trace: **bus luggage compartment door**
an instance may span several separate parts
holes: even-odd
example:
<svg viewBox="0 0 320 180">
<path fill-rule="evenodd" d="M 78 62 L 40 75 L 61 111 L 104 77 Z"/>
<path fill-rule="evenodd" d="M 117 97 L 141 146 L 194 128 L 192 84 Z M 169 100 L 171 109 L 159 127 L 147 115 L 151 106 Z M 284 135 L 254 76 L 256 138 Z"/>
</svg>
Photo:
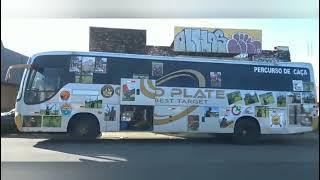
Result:
<svg viewBox="0 0 320 180">
<path fill-rule="evenodd" d="M 154 106 L 155 104 L 155 91 L 156 89 L 155 84 L 155 80 L 143 79 L 132 79 L 122 78 L 121 81 L 120 102 L 121 105 L 143 105 Z"/>
<path fill-rule="evenodd" d="M 111 105 L 107 104 L 105 105 L 104 116 L 104 121 L 106 124 L 105 132 L 106 131 L 110 132 L 115 131 L 119 131 L 120 123 L 120 106 L 118 105 Z"/>
</svg>

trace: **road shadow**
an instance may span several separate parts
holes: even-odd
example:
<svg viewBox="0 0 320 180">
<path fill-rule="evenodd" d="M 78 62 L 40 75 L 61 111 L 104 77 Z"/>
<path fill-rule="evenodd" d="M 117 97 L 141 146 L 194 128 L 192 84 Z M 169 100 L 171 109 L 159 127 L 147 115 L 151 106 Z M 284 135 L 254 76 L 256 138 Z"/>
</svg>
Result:
<svg viewBox="0 0 320 180">
<path fill-rule="evenodd" d="M 34 133 L 24 132 L 15 132 L 11 133 L 5 133 L 1 134 L 1 138 L 18 138 L 35 139 L 62 139 L 67 138 L 67 137 L 65 133 L 50 133 L 38 132 Z"/>
<path fill-rule="evenodd" d="M 44 141 L 48 141 L 54 143 L 82 143 L 86 144 L 97 143 L 199 143 L 222 144 L 233 144 L 231 136 L 217 136 L 213 134 L 199 134 L 173 133 L 157 133 L 155 134 L 166 135 L 168 136 L 168 138 L 158 137 L 154 136 L 154 138 L 150 137 L 150 136 L 145 139 L 142 137 L 138 138 L 130 137 L 130 135 L 127 137 L 120 137 L 121 135 L 115 138 L 113 137 L 110 139 L 109 137 L 105 138 L 99 138 L 95 140 L 75 140 L 68 136 L 64 133 L 45 133 L 41 132 L 33 133 L 19 133 L 2 134 L 0 138 L 15 138 L 38 139 L 47 139 Z M 319 131 L 301 134 L 279 135 L 262 135 L 257 143 L 253 145 L 280 145 L 309 144 L 319 143 Z"/>
<path fill-rule="evenodd" d="M 138 162 L 147 162 L 149 158 L 154 158 L 155 154 L 157 159 L 160 157 L 169 158 L 180 151 L 186 150 L 190 152 L 190 147 L 197 147 L 195 146 L 208 147 L 214 144 L 227 145 L 232 146 L 232 142 L 228 141 L 215 140 L 214 138 L 200 138 L 178 139 L 130 139 L 107 139 L 85 140 L 56 139 L 49 139 L 37 142 L 33 147 L 36 148 L 59 152 L 80 156 L 82 156 L 78 159 L 82 162 L 99 162 L 99 160 L 105 162 L 104 160 L 112 162 L 125 162 L 129 161 Z M 171 154 L 170 151 L 174 151 Z"/>
<path fill-rule="evenodd" d="M 46 139 L 43 141 L 38 142 L 41 143 L 45 143 L 60 144 L 58 143 L 67 144 L 73 144 L 77 143 L 82 144 L 108 144 L 112 145 L 121 144 L 150 144 L 154 145 L 159 144 L 202 144 L 223 145 L 246 146 L 252 146 L 275 145 L 312 145 L 319 144 L 319 133 L 309 133 L 305 134 L 285 135 L 265 135 L 260 137 L 258 141 L 254 144 L 248 145 L 242 145 L 234 144 L 231 136 L 224 137 L 208 136 L 192 136 L 176 134 L 162 134 L 171 136 L 167 138 L 151 138 L 149 137 L 144 139 L 143 137 L 136 138 L 132 137 L 105 138 L 100 138 L 92 140 L 88 140 L 84 139 L 82 140 L 78 139 L 74 139 L 63 134 L 32 134 L 14 135 L 6 136 L 6 138 L 17 138 L 40 139 Z M 173 139 L 172 136 L 178 137 Z"/>
<path fill-rule="evenodd" d="M 199 151 L 203 150 L 207 151 L 209 149 L 223 152 L 224 151 L 240 150 L 259 151 L 265 148 L 269 149 L 284 148 L 300 148 L 298 147 L 318 148 L 319 142 L 318 134 L 311 133 L 301 135 L 263 136 L 257 144 L 251 145 L 234 145 L 231 140 L 227 138 L 216 138 L 212 137 L 198 138 L 193 137 L 181 139 L 136 139 L 132 138 L 128 139 L 110 139 L 82 140 L 76 140 L 57 138 L 47 139 L 36 143 L 33 147 L 48 150 L 54 151 L 98 159 L 105 158 L 113 162 L 120 162 L 124 160 L 117 160 L 120 159 L 131 159 L 138 160 L 145 158 L 152 157 L 152 153 L 156 153 L 158 156 L 169 157 L 173 154 L 179 154 L 179 152 L 188 153 L 192 154 L 192 151 Z M 78 159 L 83 162 L 96 161 L 85 158 Z"/>
</svg>

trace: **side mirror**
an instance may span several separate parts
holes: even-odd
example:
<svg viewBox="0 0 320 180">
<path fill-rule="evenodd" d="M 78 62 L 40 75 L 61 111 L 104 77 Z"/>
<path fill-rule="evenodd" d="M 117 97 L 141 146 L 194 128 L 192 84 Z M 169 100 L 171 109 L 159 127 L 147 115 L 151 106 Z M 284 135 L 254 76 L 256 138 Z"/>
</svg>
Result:
<svg viewBox="0 0 320 180">
<path fill-rule="evenodd" d="M 29 64 L 14 64 L 16 65 L 9 66 L 8 70 L 7 70 L 5 78 L 5 82 L 8 82 L 10 80 L 12 72 L 12 70 L 17 69 L 22 69 L 29 68 L 32 66 Z"/>
<path fill-rule="evenodd" d="M 8 82 L 11 77 L 12 67 L 13 66 L 10 66 L 7 71 L 6 74 L 5 78 L 5 82 Z"/>
</svg>

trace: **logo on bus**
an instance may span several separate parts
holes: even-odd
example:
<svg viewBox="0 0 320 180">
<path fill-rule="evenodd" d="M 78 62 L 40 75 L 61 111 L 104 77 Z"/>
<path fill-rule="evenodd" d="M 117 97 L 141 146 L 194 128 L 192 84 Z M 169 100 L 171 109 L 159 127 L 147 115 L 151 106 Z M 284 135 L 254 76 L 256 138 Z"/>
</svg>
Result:
<svg viewBox="0 0 320 180">
<path fill-rule="evenodd" d="M 68 103 L 66 103 L 62 105 L 60 109 L 61 109 L 61 114 L 65 116 L 67 116 L 71 114 L 72 110 L 72 108 L 70 104 Z"/>
<path fill-rule="evenodd" d="M 113 96 L 114 92 L 114 90 L 112 86 L 110 85 L 106 85 L 102 87 L 101 92 L 102 96 L 106 98 L 108 98 L 112 96 Z"/>
<path fill-rule="evenodd" d="M 63 100 L 68 100 L 70 96 L 70 92 L 66 90 L 64 90 L 60 92 L 60 98 Z"/>
<path fill-rule="evenodd" d="M 236 105 L 234 105 L 231 110 L 232 114 L 235 115 L 239 115 L 241 112 L 241 107 Z"/>
</svg>

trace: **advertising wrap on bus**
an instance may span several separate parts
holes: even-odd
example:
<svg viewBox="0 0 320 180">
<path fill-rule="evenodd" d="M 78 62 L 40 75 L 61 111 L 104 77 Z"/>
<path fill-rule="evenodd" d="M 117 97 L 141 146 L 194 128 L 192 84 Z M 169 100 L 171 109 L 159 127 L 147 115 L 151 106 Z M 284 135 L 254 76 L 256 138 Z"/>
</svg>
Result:
<svg viewBox="0 0 320 180">
<path fill-rule="evenodd" d="M 24 75 L 21 93 L 22 98 L 17 100 L 17 112 L 22 122 L 18 123 L 21 131 L 66 132 L 74 132 L 78 118 L 90 130 L 94 129 L 98 132 L 109 131 L 142 131 L 167 132 L 231 133 L 235 134 L 247 131 L 254 134 L 281 134 L 296 133 L 312 131 L 314 124 L 317 124 L 317 117 L 316 96 L 313 71 L 311 65 L 304 63 L 281 63 L 273 64 L 253 62 L 244 62 L 198 58 L 149 56 L 109 53 L 97 53 L 53 52 L 34 56 L 30 67 Z"/>
</svg>

